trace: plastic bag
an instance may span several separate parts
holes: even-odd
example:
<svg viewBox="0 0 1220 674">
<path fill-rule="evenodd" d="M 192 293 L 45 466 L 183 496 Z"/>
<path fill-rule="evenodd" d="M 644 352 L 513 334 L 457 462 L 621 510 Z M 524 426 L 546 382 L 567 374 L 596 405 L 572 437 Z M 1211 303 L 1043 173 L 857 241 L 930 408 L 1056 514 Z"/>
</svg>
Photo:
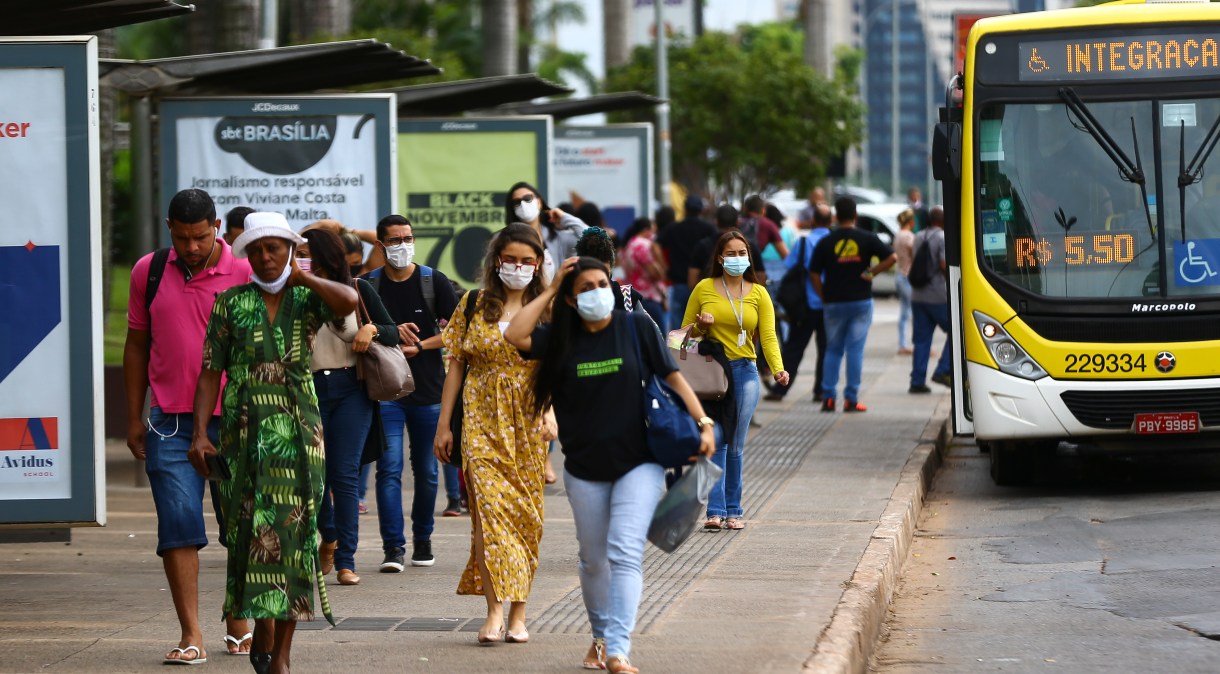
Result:
<svg viewBox="0 0 1220 674">
<path fill-rule="evenodd" d="M 647 538 L 658 548 L 668 553 L 674 552 L 694 531 L 705 514 L 710 492 L 719 479 L 723 471 L 705 455 L 689 468 L 668 491 L 656 508 L 649 527 Z"/>
</svg>

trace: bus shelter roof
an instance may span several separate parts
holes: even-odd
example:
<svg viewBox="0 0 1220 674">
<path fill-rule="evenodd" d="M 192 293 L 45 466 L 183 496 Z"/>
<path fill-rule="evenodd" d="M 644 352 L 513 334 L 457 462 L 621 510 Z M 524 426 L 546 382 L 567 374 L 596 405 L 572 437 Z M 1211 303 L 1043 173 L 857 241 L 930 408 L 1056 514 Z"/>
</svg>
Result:
<svg viewBox="0 0 1220 674">
<path fill-rule="evenodd" d="M 0 13 L 4 18 L 0 26 L 0 34 L 12 36 L 69 35 L 97 32 L 114 27 L 151 21 L 190 13 L 194 11 L 194 5 L 181 5 L 169 0 L 0 0 Z"/>
<path fill-rule="evenodd" d="M 408 86 L 384 90 L 396 94 L 400 117 L 420 117 L 453 115 L 472 110 L 491 108 L 507 103 L 532 100 L 540 97 L 571 93 L 573 89 L 545 79 L 533 73 L 528 73 Z"/>
<path fill-rule="evenodd" d="M 550 115 L 558 120 L 590 114 L 602 113 L 655 106 L 666 101 L 660 98 L 640 92 L 632 91 L 594 95 L 582 98 L 571 98 L 539 102 L 535 103 L 531 102 L 516 103 L 499 106 L 498 111 L 524 115 Z"/>
<path fill-rule="evenodd" d="M 99 59 L 99 74 L 102 82 L 132 95 L 196 95 L 286 94 L 345 88 L 364 84 L 440 74 L 441 70 L 426 60 L 405 53 L 377 40 L 355 40 L 147 60 Z"/>
</svg>

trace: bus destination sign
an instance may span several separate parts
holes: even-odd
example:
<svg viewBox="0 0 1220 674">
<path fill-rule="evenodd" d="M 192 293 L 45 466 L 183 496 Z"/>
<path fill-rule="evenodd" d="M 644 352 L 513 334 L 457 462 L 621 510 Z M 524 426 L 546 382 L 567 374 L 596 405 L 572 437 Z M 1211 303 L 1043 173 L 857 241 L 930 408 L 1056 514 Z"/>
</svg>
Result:
<svg viewBox="0 0 1220 674">
<path fill-rule="evenodd" d="M 1204 33 L 1185 33 L 1134 37 L 1082 38 L 1019 42 L 1019 80 L 1025 82 L 1087 81 L 1103 81 L 1125 79 L 1220 77 L 1220 36 Z"/>
</svg>

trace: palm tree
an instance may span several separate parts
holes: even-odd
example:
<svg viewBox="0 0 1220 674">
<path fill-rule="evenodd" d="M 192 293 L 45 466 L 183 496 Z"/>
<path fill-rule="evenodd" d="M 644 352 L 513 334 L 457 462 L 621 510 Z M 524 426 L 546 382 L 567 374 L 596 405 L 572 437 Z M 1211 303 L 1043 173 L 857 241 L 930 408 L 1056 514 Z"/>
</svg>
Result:
<svg viewBox="0 0 1220 674">
<path fill-rule="evenodd" d="M 290 40 L 297 42 L 314 41 L 319 38 L 340 36 L 352 31 L 353 0 L 297 0 L 289 6 L 290 26 Z"/>
<path fill-rule="evenodd" d="M 630 15 L 630 0 L 603 0 L 604 24 L 604 46 L 605 68 L 609 70 L 626 64 L 629 59 L 629 43 L 628 34 Z"/>
<path fill-rule="evenodd" d="M 483 64 L 482 70 L 484 76 L 494 76 L 515 74 L 517 62 L 517 25 L 518 20 L 517 7 L 517 0 L 482 0 L 481 4 L 482 12 L 481 29 L 483 40 L 482 60 Z"/>
</svg>

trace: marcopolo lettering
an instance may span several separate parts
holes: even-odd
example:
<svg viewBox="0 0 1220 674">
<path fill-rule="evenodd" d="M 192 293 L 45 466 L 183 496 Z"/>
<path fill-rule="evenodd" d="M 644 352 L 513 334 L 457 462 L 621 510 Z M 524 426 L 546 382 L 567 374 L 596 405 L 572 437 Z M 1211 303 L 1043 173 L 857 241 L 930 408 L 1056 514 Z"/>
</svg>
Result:
<svg viewBox="0 0 1220 674">
<path fill-rule="evenodd" d="M 1131 311 L 1134 313 L 1155 312 L 1180 311 L 1191 311 L 1195 310 L 1197 305 L 1194 303 L 1158 303 L 1154 304 L 1142 303 L 1132 303 Z"/>
<path fill-rule="evenodd" d="M 27 137 L 32 122 L 4 121 L 0 121 L 0 138 L 22 138 Z"/>
</svg>

